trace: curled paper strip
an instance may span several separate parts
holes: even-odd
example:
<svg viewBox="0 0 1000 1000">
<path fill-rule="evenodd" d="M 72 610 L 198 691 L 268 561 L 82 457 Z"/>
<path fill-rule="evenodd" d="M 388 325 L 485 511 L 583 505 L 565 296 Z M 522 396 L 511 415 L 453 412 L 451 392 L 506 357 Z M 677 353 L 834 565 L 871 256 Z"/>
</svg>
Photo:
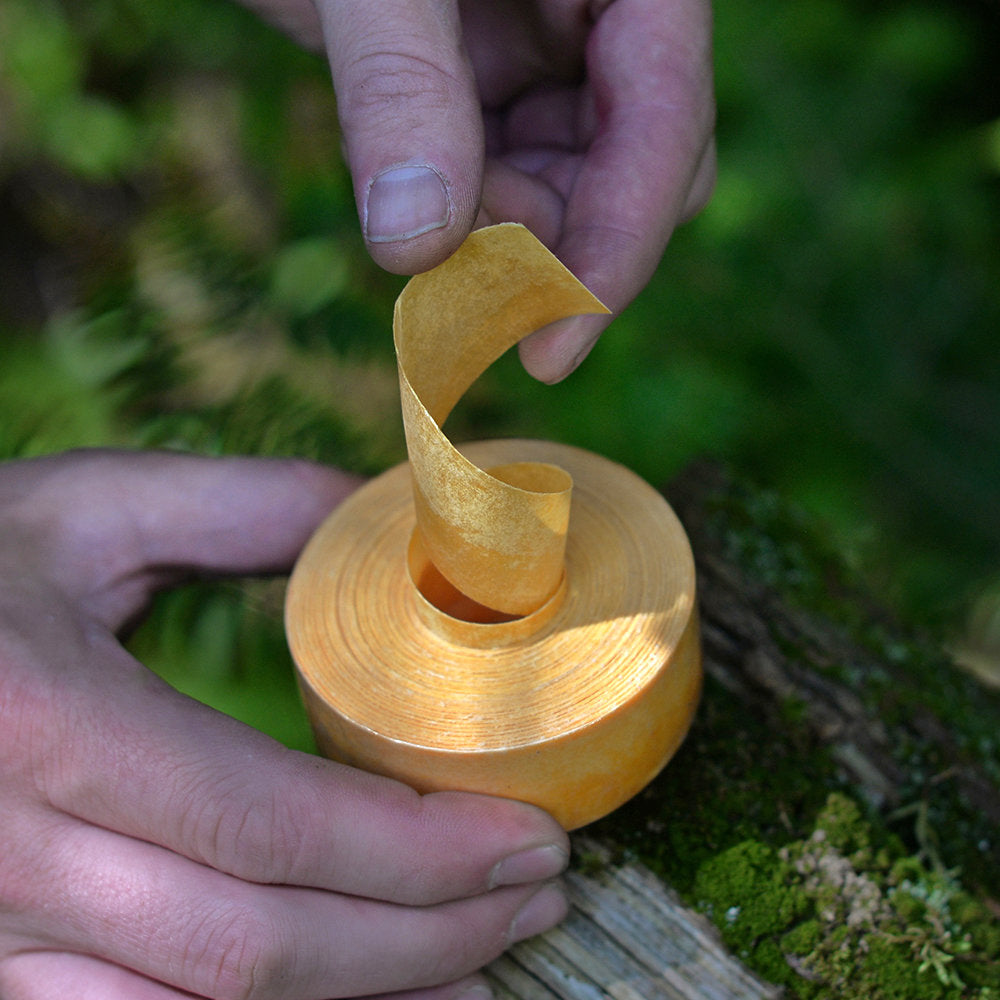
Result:
<svg viewBox="0 0 1000 1000">
<path fill-rule="evenodd" d="M 516 617 L 537 610 L 558 589 L 562 575 L 573 482 L 565 471 L 545 463 L 515 463 L 483 471 L 460 454 L 440 429 L 456 402 L 489 365 L 524 336 L 554 321 L 577 314 L 609 312 L 526 228 L 506 223 L 475 232 L 444 265 L 411 279 L 395 304 L 394 336 L 399 368 L 403 419 L 411 468 L 418 530 L 430 561 L 458 591 L 487 608 Z"/>
</svg>

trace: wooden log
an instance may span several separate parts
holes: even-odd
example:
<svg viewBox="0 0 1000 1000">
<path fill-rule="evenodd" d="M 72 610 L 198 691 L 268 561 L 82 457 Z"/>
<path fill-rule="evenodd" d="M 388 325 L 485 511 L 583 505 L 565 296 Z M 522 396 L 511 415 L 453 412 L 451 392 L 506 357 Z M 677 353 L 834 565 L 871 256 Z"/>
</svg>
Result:
<svg viewBox="0 0 1000 1000">
<path fill-rule="evenodd" d="M 781 990 L 758 979 L 724 949 L 714 928 L 703 916 L 690 910 L 649 870 L 637 862 L 613 865 L 607 847 L 587 836 L 575 837 L 575 848 L 602 862 L 598 872 L 571 871 L 566 879 L 571 908 L 566 921 L 541 937 L 518 944 L 489 968 L 488 975 L 497 997 L 503 1000 L 766 1000 L 780 996 Z"/>
<path fill-rule="evenodd" d="M 819 566 L 815 554 L 811 574 L 828 573 L 828 589 L 842 591 L 822 610 L 810 607 L 742 565 L 725 547 L 724 530 L 710 526 L 711 513 L 739 488 L 719 464 L 699 463 L 690 467 L 665 491 L 687 531 L 695 553 L 706 673 L 746 703 L 749 711 L 771 711 L 794 702 L 812 735 L 828 748 L 862 796 L 885 813 L 921 793 L 940 799 L 948 788 L 990 827 L 1000 830 L 1000 790 L 983 762 L 963 747 L 962 724 L 978 718 L 986 731 L 1000 723 L 1000 699 L 954 667 L 934 640 L 902 624 L 861 585 L 843 584 L 843 565 Z M 935 773 L 920 775 L 912 759 L 917 747 Z M 993 837 L 989 852 L 990 864 L 1000 872 L 1000 838 Z M 758 525 L 750 529 L 761 539 L 767 527 Z M 950 695 L 952 706 L 940 702 Z"/>
</svg>

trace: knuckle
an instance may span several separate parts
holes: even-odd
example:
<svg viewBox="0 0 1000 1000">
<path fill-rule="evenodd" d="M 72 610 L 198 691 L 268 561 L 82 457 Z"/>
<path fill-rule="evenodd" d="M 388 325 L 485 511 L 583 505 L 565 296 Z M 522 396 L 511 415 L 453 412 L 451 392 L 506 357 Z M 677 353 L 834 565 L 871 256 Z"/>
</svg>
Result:
<svg viewBox="0 0 1000 1000">
<path fill-rule="evenodd" d="M 351 65 L 346 76 L 346 86 L 341 95 L 342 116 L 406 115 L 406 109 L 419 106 L 421 113 L 440 111 L 452 105 L 454 98 L 455 80 L 432 61 L 419 56 L 381 51 L 372 51 L 359 56 Z"/>
<path fill-rule="evenodd" d="M 190 840 L 197 845 L 197 852 L 214 866 L 238 877 L 260 883 L 283 883 L 291 879 L 299 852 L 297 827 L 273 795 L 249 794 L 242 783 L 234 789 L 218 791 L 213 795 L 196 795 L 188 797 L 191 802 L 203 802 L 203 807 L 188 814 L 194 829 Z"/>
<path fill-rule="evenodd" d="M 287 934 L 272 916 L 249 905 L 233 905 L 223 912 L 215 911 L 207 915 L 190 931 L 182 960 L 191 981 L 197 983 L 199 991 L 218 1000 L 254 1000 L 272 996 L 278 983 L 287 982 L 292 973 L 294 950 Z"/>
</svg>

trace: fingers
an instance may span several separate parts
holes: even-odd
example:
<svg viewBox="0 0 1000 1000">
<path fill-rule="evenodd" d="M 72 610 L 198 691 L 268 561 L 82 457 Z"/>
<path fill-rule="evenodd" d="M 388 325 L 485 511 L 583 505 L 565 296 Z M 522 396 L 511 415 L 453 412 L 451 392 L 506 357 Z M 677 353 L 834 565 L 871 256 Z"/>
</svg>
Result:
<svg viewBox="0 0 1000 1000">
<path fill-rule="evenodd" d="M 38 940 L 55 942 L 59 949 L 93 955 L 144 977 L 201 996 L 227 1000 L 231 997 L 300 1000 L 363 995 L 454 982 L 482 967 L 516 941 L 549 928 L 566 914 L 566 902 L 560 887 L 551 885 L 505 888 L 469 899 L 427 907 L 405 907 L 315 890 L 251 884 L 189 861 L 159 847 L 64 818 L 47 830 L 46 847 L 26 868 L 21 902 L 35 905 Z"/>
<path fill-rule="evenodd" d="M 530 806 L 466 794 L 420 796 L 400 784 L 282 748 L 269 738 L 180 695 L 149 673 L 120 646 L 112 631 L 156 582 L 187 572 L 253 571 L 286 565 L 323 514 L 353 483 L 304 463 L 86 452 L 8 465 L 0 479 L 0 565 L 15 568 L 0 608 L 3 684 L 0 762 L 4 780 L 4 849 L 0 854 L 0 909 L 17 917 L 0 920 L 0 993 L 29 998 L 51 996 L 75 970 L 92 976 L 94 995 L 161 999 L 172 996 L 326 998 L 456 982 L 495 956 L 510 942 L 549 927 L 566 906 L 558 889 L 539 885 L 566 865 L 567 836 L 548 816 Z M 63 979 L 31 981 L 29 953 L 79 952 L 105 961 L 89 965 L 55 960 Z M 445 989 L 420 1000 L 450 1000 Z"/>
<path fill-rule="evenodd" d="M 115 964 L 89 955 L 46 950 L 25 952 L 0 961 L 0 995 L 7 1000 L 84 1000 L 198 1000 L 192 994 L 153 980 Z M 486 1000 L 491 994 L 483 978 L 477 975 L 439 986 L 369 997 L 365 1000 Z"/>
<path fill-rule="evenodd" d="M 689 221 L 704 209 L 710 199 L 717 180 L 717 151 L 715 139 L 713 135 L 703 154 L 696 171 L 678 220 L 681 223 Z"/>
<path fill-rule="evenodd" d="M 458 981 L 425 989 L 409 990 L 376 996 L 370 996 L 365 1000 L 491 1000 L 493 993 L 484 976 L 476 975 L 462 978 Z"/>
<path fill-rule="evenodd" d="M 568 853 L 565 834 L 546 814 L 527 806 L 477 796 L 419 796 L 402 785 L 288 750 L 263 735 L 185 698 L 153 677 L 118 645 L 112 630 L 135 610 L 149 585 L 135 585 L 153 572 L 257 570 L 288 564 L 338 493 L 351 486 L 325 469 L 297 462 L 201 459 L 190 456 L 85 452 L 7 467 L 2 483 L 9 517 L 12 505 L 31 508 L 13 521 L 18 538 L 27 517 L 60 526 L 40 547 L 51 548 L 49 572 L 57 577 L 66 604 L 58 614 L 54 597 L 12 592 L 5 635 L 8 676 L 24 678 L 20 716 L 36 750 L 37 781 L 58 808 L 88 821 L 164 845 L 195 860 L 254 881 L 292 883 L 421 904 L 483 891 L 493 885 L 539 880 L 560 871 Z M 39 600 L 52 618 L 44 628 L 37 627 Z M 104 629 L 95 627 L 88 615 L 99 613 Z"/>
<path fill-rule="evenodd" d="M 520 169 L 517 165 L 499 160 L 488 160 L 485 173 L 483 205 L 476 223 L 477 228 L 503 221 L 516 221 L 527 227 L 541 242 L 550 247 L 555 246 L 561 234 L 565 204 L 562 198 L 552 186 L 532 171 Z"/>
<path fill-rule="evenodd" d="M 108 638 L 91 640 L 88 663 L 80 663 L 60 693 L 64 703 L 72 698 L 73 740 L 51 732 L 40 778 L 50 802 L 63 812 L 140 839 L 151 840 L 201 863 L 253 882 L 303 885 L 419 906 L 478 893 L 497 886 L 534 882 L 554 876 L 564 868 L 569 855 L 566 835 L 549 816 L 530 806 L 483 796 L 444 793 L 421 796 L 399 783 L 287 749 L 262 734 L 186 698 L 150 677 Z"/>
<path fill-rule="evenodd" d="M 708 5 L 699 0 L 620 0 L 608 7 L 593 31 L 588 67 L 596 119 L 595 133 L 568 201 L 566 225 L 560 250 L 586 283 L 615 310 L 633 296 L 651 274 L 672 231 L 684 209 L 695 176 L 711 137 L 714 119 L 711 65 L 711 25 Z"/>
<path fill-rule="evenodd" d="M 471 68 L 461 42 L 462 32 L 455 0 L 386 0 L 375 5 L 365 0 L 318 0 L 348 159 L 364 235 L 371 255 L 381 266 L 398 273 L 416 273 L 443 261 L 471 230 L 478 209 L 483 173 L 483 127 L 478 95 Z"/>
<path fill-rule="evenodd" d="M 652 276 L 674 227 L 707 200 L 714 174 L 711 26 L 708 4 L 698 0 L 619 0 L 606 7 L 593 31 L 588 50 L 588 75 L 592 104 L 593 134 L 570 183 L 564 178 L 566 205 L 563 232 L 555 250 L 566 265 L 616 314 L 630 302 Z M 609 319 L 582 316 L 536 334 L 521 345 L 521 357 L 528 371 L 545 382 L 558 381 L 583 360 Z M 588 116 L 581 110 L 581 121 L 585 126 Z"/>
<path fill-rule="evenodd" d="M 66 1000 L 69 996 L 75 1000 L 179 1000 L 194 996 L 94 956 L 47 950 L 31 950 L 0 960 L 0 995 L 7 1000 Z"/>
</svg>

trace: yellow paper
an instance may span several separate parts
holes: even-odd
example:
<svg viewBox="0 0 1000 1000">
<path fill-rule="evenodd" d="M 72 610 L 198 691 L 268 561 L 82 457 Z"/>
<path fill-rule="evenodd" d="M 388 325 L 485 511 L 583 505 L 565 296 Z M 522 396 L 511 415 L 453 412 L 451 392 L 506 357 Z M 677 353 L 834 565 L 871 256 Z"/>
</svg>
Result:
<svg viewBox="0 0 1000 1000">
<path fill-rule="evenodd" d="M 527 615 L 539 608 L 557 589 L 562 578 L 572 484 L 571 476 L 554 466 L 537 463 L 517 463 L 483 471 L 463 457 L 441 432 L 441 425 L 466 390 L 492 362 L 527 334 L 564 317 L 609 312 L 524 226 L 505 224 L 476 231 L 445 264 L 411 279 L 396 302 L 394 334 L 399 370 L 403 419 L 412 474 L 417 527 L 430 561 L 453 586 L 477 603 L 509 615 Z"/>
</svg>

